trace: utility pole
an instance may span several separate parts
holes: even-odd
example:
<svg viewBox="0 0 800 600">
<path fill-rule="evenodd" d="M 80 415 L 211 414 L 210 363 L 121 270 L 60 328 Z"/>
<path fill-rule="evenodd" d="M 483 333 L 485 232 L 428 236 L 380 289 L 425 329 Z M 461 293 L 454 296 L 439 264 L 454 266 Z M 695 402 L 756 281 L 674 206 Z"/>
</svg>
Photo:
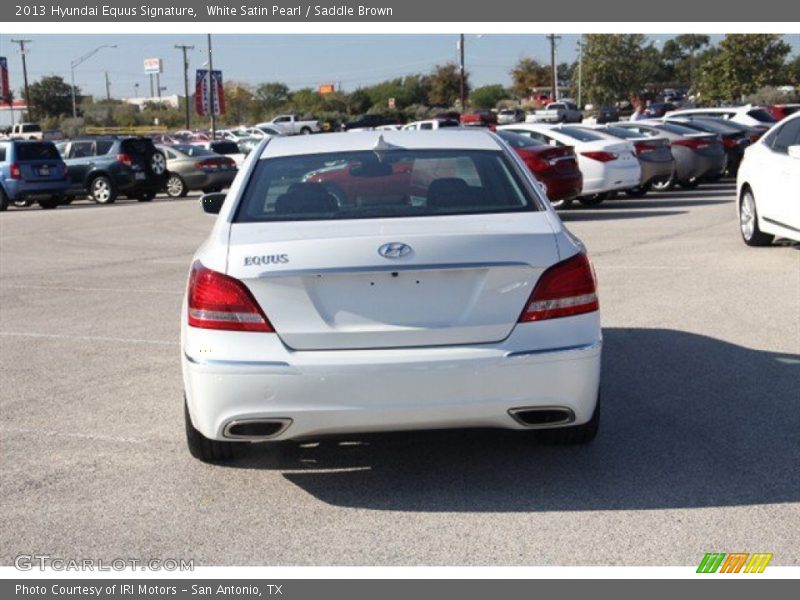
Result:
<svg viewBox="0 0 800 600">
<path fill-rule="evenodd" d="M 208 104 L 211 120 L 211 124 L 212 140 L 216 139 L 216 122 L 215 107 L 214 103 L 215 99 L 215 83 L 213 77 L 213 61 L 212 52 L 211 33 L 207 34 L 208 56 L 208 62 L 209 66 L 208 73 Z"/>
<path fill-rule="evenodd" d="M 24 91 L 25 99 L 27 108 L 28 118 L 29 122 L 34 120 L 33 114 L 32 105 L 29 95 L 26 62 L 26 54 L 25 43 L 32 43 L 32 40 L 21 39 L 17 40 L 13 39 L 10 41 L 19 45 L 22 62 L 23 71 Z"/>
<path fill-rule="evenodd" d="M 465 38 L 463 32 L 460 36 L 459 46 L 460 54 L 460 94 L 461 112 L 466 113 L 466 99 L 465 64 Z"/>
<path fill-rule="evenodd" d="M 185 95 L 185 126 L 188 131 L 191 127 L 191 117 L 189 93 L 189 82 L 188 73 L 189 65 L 187 51 L 194 49 L 194 45 L 180 45 L 176 44 L 174 48 L 182 50 L 183 56 L 184 81 Z"/>
<path fill-rule="evenodd" d="M 551 51 L 552 86 L 551 101 L 558 101 L 558 84 L 556 58 L 556 41 L 561 39 L 561 36 L 557 36 L 554 34 L 549 34 L 545 37 L 550 41 Z"/>
<path fill-rule="evenodd" d="M 161 96 L 162 88 L 160 84 L 160 73 L 156 73 L 156 80 L 157 96 L 160 102 Z"/>
<path fill-rule="evenodd" d="M 578 43 L 579 54 L 578 75 L 578 87 L 577 100 L 578 108 L 582 110 L 582 74 L 583 52 L 583 36 L 581 33 Z"/>
<path fill-rule="evenodd" d="M 106 97 L 109 102 L 111 100 L 110 87 L 111 86 L 108 74 L 108 70 L 104 72 L 105 77 Z"/>
<path fill-rule="evenodd" d="M 150 92 L 150 98 L 152 98 L 155 96 L 154 89 L 154 83 L 153 74 L 151 73 L 149 74 Z"/>
</svg>

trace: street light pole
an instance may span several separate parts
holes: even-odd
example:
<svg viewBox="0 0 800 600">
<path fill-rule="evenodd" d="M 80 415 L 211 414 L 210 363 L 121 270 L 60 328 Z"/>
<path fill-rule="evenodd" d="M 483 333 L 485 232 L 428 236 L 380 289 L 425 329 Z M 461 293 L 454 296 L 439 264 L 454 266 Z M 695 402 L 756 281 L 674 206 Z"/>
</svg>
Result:
<svg viewBox="0 0 800 600">
<path fill-rule="evenodd" d="M 465 50 L 464 46 L 465 38 L 463 32 L 460 36 L 459 48 L 460 52 L 460 100 L 462 113 L 466 111 L 466 96 L 465 73 Z"/>
<path fill-rule="evenodd" d="M 93 56 L 103 48 L 117 48 L 117 45 L 111 45 L 105 44 L 98 47 L 76 59 L 70 61 L 71 79 L 72 112 L 73 118 L 77 118 L 76 94 L 74 74 L 75 68 Z"/>
<path fill-rule="evenodd" d="M 183 56 L 184 77 L 185 97 L 185 125 L 188 131 L 191 127 L 191 116 L 189 101 L 189 84 L 188 73 L 189 65 L 187 51 L 194 49 L 194 45 L 175 45 L 175 48 L 182 50 Z"/>
<path fill-rule="evenodd" d="M 24 90 L 25 100 L 27 108 L 28 118 L 29 121 L 34 121 L 32 106 L 32 103 L 29 96 L 28 81 L 26 63 L 26 54 L 25 43 L 32 43 L 32 40 L 21 39 L 19 40 L 12 39 L 11 42 L 19 45 L 22 59 Z"/>
</svg>

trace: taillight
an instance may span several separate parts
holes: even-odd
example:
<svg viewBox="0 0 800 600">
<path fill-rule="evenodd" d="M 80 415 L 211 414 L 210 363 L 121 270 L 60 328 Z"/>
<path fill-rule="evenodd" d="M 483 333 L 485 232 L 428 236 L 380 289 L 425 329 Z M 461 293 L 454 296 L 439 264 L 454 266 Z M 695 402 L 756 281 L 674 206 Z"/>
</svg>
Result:
<svg viewBox="0 0 800 600">
<path fill-rule="evenodd" d="M 581 152 L 581 155 L 602 162 L 609 162 L 617 159 L 619 155 L 615 153 L 603 151 L 589 151 L 587 152 Z"/>
<path fill-rule="evenodd" d="M 69 180 L 70 178 L 69 172 L 67 167 L 64 164 L 63 173 L 63 179 L 65 180 Z"/>
<path fill-rule="evenodd" d="M 16 163 L 12 163 L 10 166 L 10 178 L 16 180 L 22 179 L 22 176 L 20 166 Z"/>
<path fill-rule="evenodd" d="M 582 252 L 574 256 L 548 268 L 540 277 L 518 322 L 530 322 L 576 315 L 592 312 L 599 309 L 594 270 L 586 254 Z"/>
<path fill-rule="evenodd" d="M 722 138 L 723 146 L 728 149 L 736 148 L 738 145 L 738 140 L 737 140 L 730 138 L 724 137 L 726 138 Z"/>
<path fill-rule="evenodd" d="M 538 153 L 523 149 L 518 150 L 518 152 L 523 161 L 533 173 L 539 173 L 546 170 L 551 166 L 548 160 L 545 159 L 540 155 Z"/>
<path fill-rule="evenodd" d="M 226 157 L 225 162 L 228 168 L 232 169 L 236 167 L 236 164 L 234 160 L 227 158 Z"/>
<path fill-rule="evenodd" d="M 650 144 L 642 142 L 637 142 L 633 144 L 635 148 L 635 153 L 637 156 L 645 153 L 657 151 L 657 146 Z"/>
<path fill-rule="evenodd" d="M 116 160 L 129 167 L 132 167 L 134 163 L 133 159 L 130 155 L 122 153 L 117 155 Z"/>
<path fill-rule="evenodd" d="M 188 324 L 193 327 L 211 329 L 260 332 L 274 332 L 274 330 L 247 287 L 240 281 L 234 278 L 207 268 L 198 261 L 193 265 L 188 284 Z"/>
<path fill-rule="evenodd" d="M 701 140 L 692 138 L 684 138 L 682 139 L 674 140 L 670 145 L 677 146 L 681 146 L 689 148 L 695 150 L 701 149 L 709 147 L 711 143 L 705 140 Z"/>
</svg>

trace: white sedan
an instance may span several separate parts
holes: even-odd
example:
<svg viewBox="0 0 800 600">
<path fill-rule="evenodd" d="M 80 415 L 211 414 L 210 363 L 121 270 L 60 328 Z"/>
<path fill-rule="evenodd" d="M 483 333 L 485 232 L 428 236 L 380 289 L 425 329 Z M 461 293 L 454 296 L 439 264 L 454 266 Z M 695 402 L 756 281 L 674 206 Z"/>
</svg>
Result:
<svg viewBox="0 0 800 600">
<path fill-rule="evenodd" d="M 587 206 L 596 206 L 606 198 L 609 192 L 634 188 L 640 185 L 641 168 L 635 154 L 635 148 L 632 143 L 621 140 L 610 140 L 605 136 L 575 125 L 554 125 L 522 123 L 513 125 L 502 126 L 497 129 L 511 131 L 528 136 L 553 146 L 573 146 L 578 159 L 579 168 L 583 175 L 583 187 L 578 201 Z"/>
<path fill-rule="evenodd" d="M 800 112 L 785 119 L 775 126 L 757 142 L 747 148 L 737 175 L 738 200 L 737 204 L 741 234 L 745 243 L 752 246 L 769 245 L 776 236 L 800 242 Z"/>
<path fill-rule="evenodd" d="M 594 272 L 583 245 L 568 232 L 524 164 L 496 135 L 485 130 L 470 131 L 337 133 L 309 138 L 276 138 L 261 143 L 228 193 L 204 196 L 204 211 L 218 215 L 210 235 L 194 256 L 182 312 L 182 365 L 186 402 L 186 433 L 190 453 L 204 461 L 229 460 L 242 445 L 336 434 L 396 430 L 479 427 L 533 430 L 545 443 L 588 443 L 598 430 L 602 335 Z"/>
</svg>

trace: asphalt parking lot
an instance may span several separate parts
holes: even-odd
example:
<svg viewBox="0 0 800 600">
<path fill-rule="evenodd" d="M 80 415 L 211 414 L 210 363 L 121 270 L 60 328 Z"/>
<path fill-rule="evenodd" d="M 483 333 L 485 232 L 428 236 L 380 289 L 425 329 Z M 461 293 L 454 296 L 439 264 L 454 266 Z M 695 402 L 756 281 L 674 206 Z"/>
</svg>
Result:
<svg viewBox="0 0 800 600">
<path fill-rule="evenodd" d="M 461 431 L 359 436 L 312 445 L 287 444 L 276 455 L 259 448 L 227 466 L 209 466 L 192 459 L 185 448 L 179 362 L 179 309 L 190 257 L 212 225 L 194 199 L 96 206 L 81 202 L 52 211 L 12 209 L 0 216 L 0 448 L 0 564 L 11 564 L 15 555 L 36 553 L 69 558 L 187 558 L 199 565 L 696 565 L 707 551 L 773 552 L 773 565 L 800 565 L 800 259 L 800 244 L 748 249 L 737 232 L 732 181 L 693 190 L 611 201 L 596 209 L 577 209 L 562 213 L 570 228 L 587 243 L 598 273 L 604 329 L 603 420 L 598 440 L 588 448 L 543 447 L 517 432 Z"/>
</svg>

